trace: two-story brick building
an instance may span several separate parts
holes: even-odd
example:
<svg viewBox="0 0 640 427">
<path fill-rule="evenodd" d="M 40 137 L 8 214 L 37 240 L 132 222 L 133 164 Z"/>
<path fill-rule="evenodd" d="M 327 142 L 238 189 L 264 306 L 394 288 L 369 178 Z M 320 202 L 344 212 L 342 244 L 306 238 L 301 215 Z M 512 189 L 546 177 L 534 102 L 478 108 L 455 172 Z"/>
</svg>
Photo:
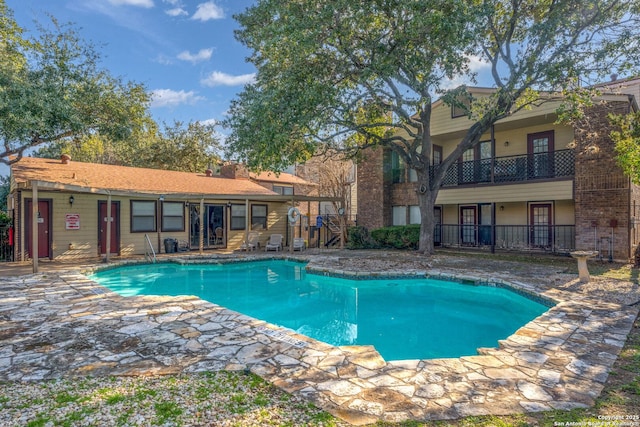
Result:
<svg viewBox="0 0 640 427">
<path fill-rule="evenodd" d="M 481 247 L 510 250 L 540 250 L 564 253 L 574 250 L 598 250 L 604 259 L 628 260 L 639 241 L 635 218 L 640 214 L 640 191 L 617 165 L 607 117 L 609 113 L 621 114 L 637 110 L 636 93 L 640 84 L 640 79 L 614 82 L 601 86 L 602 93 L 588 112 L 584 127 L 556 123 L 560 100 L 547 102 L 528 110 L 522 110 L 495 123 L 475 148 L 468 150 L 448 171 L 437 198 L 435 212 L 437 224 L 434 235 L 435 245 Z M 358 224 L 370 229 L 420 222 L 415 172 L 406 168 L 399 156 L 387 149 L 378 148 L 369 151 L 358 166 L 358 206 L 368 206 L 358 211 Z M 431 131 L 434 165 L 450 154 L 472 123 L 467 117 L 440 101 L 433 103 Z M 490 93 L 493 89 L 470 88 L 474 98 Z"/>
</svg>

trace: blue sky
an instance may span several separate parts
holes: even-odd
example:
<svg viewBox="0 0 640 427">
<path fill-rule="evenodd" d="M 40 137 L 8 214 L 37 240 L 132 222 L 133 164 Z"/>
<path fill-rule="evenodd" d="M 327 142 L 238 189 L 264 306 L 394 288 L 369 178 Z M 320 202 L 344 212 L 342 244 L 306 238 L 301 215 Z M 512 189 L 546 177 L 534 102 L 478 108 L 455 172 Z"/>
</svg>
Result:
<svg viewBox="0 0 640 427">
<path fill-rule="evenodd" d="M 232 16 L 252 5 L 253 0 L 6 0 L 6 4 L 13 12 L 17 23 L 31 34 L 36 34 L 34 20 L 47 25 L 50 21 L 47 14 L 51 14 L 62 23 L 72 22 L 79 28 L 82 38 L 95 44 L 102 57 L 101 66 L 109 70 L 112 75 L 144 84 L 153 95 L 151 113 L 157 122 L 190 121 L 215 121 L 223 119 L 232 98 L 242 90 L 243 85 L 254 80 L 255 67 L 244 59 L 251 53 L 234 38 L 233 32 L 238 26 Z"/>
</svg>

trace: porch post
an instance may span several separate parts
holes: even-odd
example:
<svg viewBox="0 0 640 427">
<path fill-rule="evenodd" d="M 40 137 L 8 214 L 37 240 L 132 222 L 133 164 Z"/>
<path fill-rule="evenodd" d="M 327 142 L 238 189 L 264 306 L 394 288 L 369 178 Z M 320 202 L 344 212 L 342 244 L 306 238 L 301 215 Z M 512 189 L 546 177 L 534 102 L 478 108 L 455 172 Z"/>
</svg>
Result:
<svg viewBox="0 0 640 427">
<path fill-rule="evenodd" d="M 250 228 L 250 220 L 249 203 L 249 199 L 245 199 L 245 225 L 244 242 L 248 242 L 248 235 Z"/>
<path fill-rule="evenodd" d="M 492 203 L 492 209 L 491 228 L 491 253 L 495 253 L 496 239 L 496 202 Z"/>
<path fill-rule="evenodd" d="M 289 238 L 289 243 L 288 241 L 289 247 L 289 252 L 293 254 L 293 244 L 295 232 L 295 224 L 289 224 L 288 217 L 287 215 L 287 225 L 291 227 L 291 232 Z M 293 196 L 291 202 L 291 206 L 295 208 Z M 297 219 L 301 222 L 301 217 Z"/>
<path fill-rule="evenodd" d="M 306 239 L 307 237 L 307 247 L 309 247 L 311 243 L 311 222 L 312 220 L 310 206 L 311 202 L 307 200 L 307 215 L 308 217 Z M 302 229 L 301 231 L 301 236 L 302 234 Z"/>
<path fill-rule="evenodd" d="M 32 254 L 32 265 L 33 273 L 38 273 L 38 255 L 39 251 L 38 244 L 38 201 L 38 186 L 37 181 L 32 181 L 32 222 L 31 226 L 32 232 L 32 240 L 31 244 Z"/>
<path fill-rule="evenodd" d="M 111 193 L 109 192 L 108 194 L 106 208 L 106 222 L 107 220 L 106 229 L 106 239 L 105 244 L 106 242 L 105 255 L 105 261 L 106 263 L 110 262 L 110 256 L 111 234 L 112 225 L 111 223 L 112 219 L 111 216 L 111 206 L 112 202 Z"/>
<path fill-rule="evenodd" d="M 26 251 L 26 243 L 25 230 L 26 226 L 25 221 L 25 211 L 24 207 L 26 206 L 24 195 L 22 192 L 17 192 L 18 201 L 19 217 L 19 243 L 20 261 L 26 261 L 27 254 Z"/>
<path fill-rule="evenodd" d="M 204 249 L 204 198 L 201 198 L 200 203 L 200 208 L 199 229 L 199 253 L 203 255 Z"/>
</svg>

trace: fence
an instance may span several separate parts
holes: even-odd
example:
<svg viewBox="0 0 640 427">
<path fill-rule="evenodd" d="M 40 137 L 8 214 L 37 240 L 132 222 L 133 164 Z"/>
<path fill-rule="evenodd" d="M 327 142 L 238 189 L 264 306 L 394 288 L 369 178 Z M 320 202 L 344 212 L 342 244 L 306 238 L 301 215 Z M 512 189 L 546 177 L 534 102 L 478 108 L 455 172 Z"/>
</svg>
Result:
<svg viewBox="0 0 640 427">
<path fill-rule="evenodd" d="M 434 234 L 436 245 L 444 247 L 474 247 L 495 250 L 520 251 L 534 251 L 566 254 L 575 249 L 575 225 L 539 225 L 535 226 L 527 225 L 471 225 L 443 224 L 437 226 Z"/>
</svg>

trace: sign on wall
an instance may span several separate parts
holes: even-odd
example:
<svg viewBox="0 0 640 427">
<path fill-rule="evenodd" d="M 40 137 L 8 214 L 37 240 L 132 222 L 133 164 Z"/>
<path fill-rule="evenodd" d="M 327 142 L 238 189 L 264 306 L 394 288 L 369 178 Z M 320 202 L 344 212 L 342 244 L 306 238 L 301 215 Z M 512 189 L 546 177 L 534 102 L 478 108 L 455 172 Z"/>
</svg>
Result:
<svg viewBox="0 0 640 427">
<path fill-rule="evenodd" d="M 67 230 L 79 230 L 80 228 L 80 215 L 78 214 L 66 214 L 65 217 L 65 225 Z"/>
</svg>

